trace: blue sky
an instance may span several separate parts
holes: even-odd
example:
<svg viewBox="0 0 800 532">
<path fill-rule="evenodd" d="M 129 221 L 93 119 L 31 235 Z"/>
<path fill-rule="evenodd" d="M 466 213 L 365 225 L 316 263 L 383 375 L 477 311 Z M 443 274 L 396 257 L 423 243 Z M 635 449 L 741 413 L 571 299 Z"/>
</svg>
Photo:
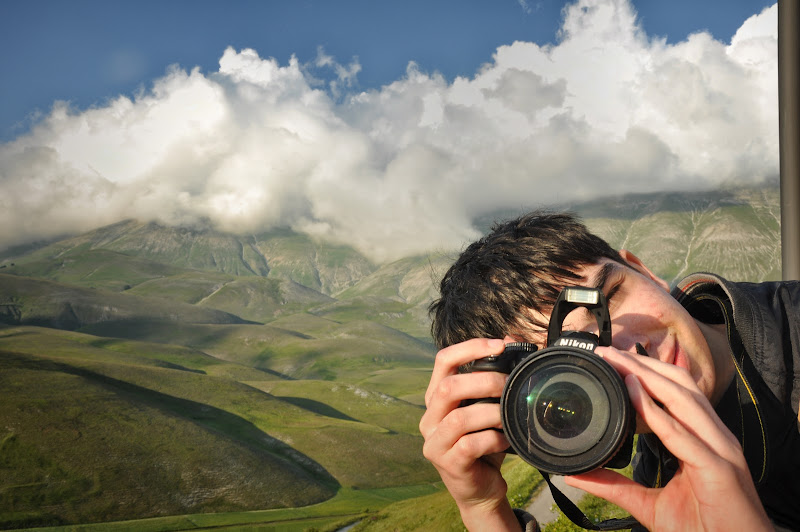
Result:
<svg viewBox="0 0 800 532">
<path fill-rule="evenodd" d="M 565 0 L 406 0 L 401 2 L 377 0 L 123 0 L 3 0 L 0 4 L 0 45 L 5 52 L 0 57 L 0 141 L 8 141 L 26 131 L 36 110 L 47 113 L 55 100 L 66 100 L 81 109 L 121 94 L 132 94 L 164 74 L 168 66 L 175 63 L 188 70 L 197 65 L 205 72 L 215 71 L 224 48 L 253 48 L 263 57 L 272 57 L 285 64 L 293 53 L 302 62 L 313 60 L 320 46 L 342 64 L 357 56 L 360 67 L 357 88 L 368 89 L 402 78 L 409 61 L 415 61 L 423 71 L 440 71 L 445 77 L 472 76 L 500 45 L 519 40 L 544 44 L 556 41 Z M 762 0 L 634 0 L 641 25 L 650 36 L 661 36 L 674 43 L 699 30 L 709 30 L 717 39 L 727 43 L 745 19 L 775 2 Z"/>
<path fill-rule="evenodd" d="M 0 249 L 32 240 L 85 231 L 128 218 L 182 225 L 199 224 L 246 235 L 283 227 L 354 246 L 379 262 L 435 249 L 454 249 L 477 236 L 472 220 L 501 209 L 548 206 L 629 193 L 714 188 L 775 178 L 778 172 L 777 55 L 777 6 L 765 0 L 471 0 L 341 1 L 75 0 L 71 1 L 3 0 L 0 4 L 0 224 Z"/>
</svg>

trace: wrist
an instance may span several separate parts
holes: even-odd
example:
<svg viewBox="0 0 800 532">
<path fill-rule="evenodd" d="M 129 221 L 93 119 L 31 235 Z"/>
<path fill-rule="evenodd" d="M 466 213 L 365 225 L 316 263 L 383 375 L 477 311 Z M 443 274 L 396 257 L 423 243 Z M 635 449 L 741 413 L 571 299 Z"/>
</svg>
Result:
<svg viewBox="0 0 800 532">
<path fill-rule="evenodd" d="M 459 505 L 459 509 L 463 523 L 469 532 L 496 531 L 518 531 L 523 530 L 522 526 L 510 504 L 506 498 L 499 501 L 495 501 L 474 505 Z"/>
</svg>

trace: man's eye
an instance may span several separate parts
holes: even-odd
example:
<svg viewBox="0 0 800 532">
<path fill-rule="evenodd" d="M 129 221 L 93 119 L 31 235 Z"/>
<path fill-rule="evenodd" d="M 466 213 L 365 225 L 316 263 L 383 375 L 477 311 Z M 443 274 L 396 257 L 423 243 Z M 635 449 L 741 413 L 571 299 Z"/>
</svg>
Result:
<svg viewBox="0 0 800 532">
<path fill-rule="evenodd" d="M 586 307 L 580 307 L 568 314 L 562 326 L 562 331 L 579 331 L 588 329 L 594 324 L 596 329 L 596 323 L 592 314 Z"/>
<path fill-rule="evenodd" d="M 617 283 L 611 288 L 606 296 L 606 301 L 610 304 L 615 295 L 618 293 L 622 286 L 622 283 Z"/>
</svg>

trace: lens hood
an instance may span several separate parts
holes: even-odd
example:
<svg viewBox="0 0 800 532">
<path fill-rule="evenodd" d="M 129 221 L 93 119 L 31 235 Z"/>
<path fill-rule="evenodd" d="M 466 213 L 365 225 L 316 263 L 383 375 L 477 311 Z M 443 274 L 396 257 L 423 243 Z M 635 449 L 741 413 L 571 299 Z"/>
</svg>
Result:
<svg viewBox="0 0 800 532">
<path fill-rule="evenodd" d="M 501 398 L 502 423 L 504 432 L 513 450 L 528 463 L 545 472 L 562 475 L 577 474 L 608 465 L 623 467 L 629 462 L 635 423 L 635 415 L 623 381 L 617 372 L 604 360 L 587 349 L 558 345 L 538 351 L 516 367 L 509 376 Z M 621 450 L 628 455 L 619 460 L 613 460 Z"/>
</svg>

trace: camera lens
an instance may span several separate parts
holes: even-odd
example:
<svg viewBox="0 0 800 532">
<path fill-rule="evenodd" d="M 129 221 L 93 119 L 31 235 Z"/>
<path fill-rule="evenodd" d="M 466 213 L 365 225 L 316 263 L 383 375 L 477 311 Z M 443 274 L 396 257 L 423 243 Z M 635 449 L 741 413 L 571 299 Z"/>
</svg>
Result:
<svg viewBox="0 0 800 532">
<path fill-rule="evenodd" d="M 515 369 L 510 376 L 501 399 L 504 430 L 513 450 L 525 460 L 541 470 L 561 474 L 574 474 L 600 467 L 616 453 L 632 428 L 632 411 L 621 378 L 606 362 L 589 352 L 566 348 L 549 348 L 539 352 Z"/>
</svg>

